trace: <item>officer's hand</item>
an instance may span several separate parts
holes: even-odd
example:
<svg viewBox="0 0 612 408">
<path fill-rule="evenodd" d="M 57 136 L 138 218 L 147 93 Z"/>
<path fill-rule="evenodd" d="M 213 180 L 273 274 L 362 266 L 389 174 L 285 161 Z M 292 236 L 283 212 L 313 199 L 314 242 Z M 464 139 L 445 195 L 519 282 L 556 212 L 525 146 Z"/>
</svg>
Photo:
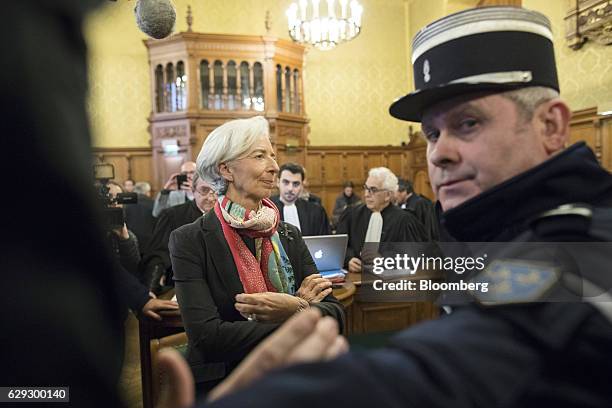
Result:
<svg viewBox="0 0 612 408">
<path fill-rule="evenodd" d="M 213 401 L 247 386 L 270 371 L 294 364 L 321 361 L 331 359 L 348 351 L 348 345 L 344 337 L 338 334 L 338 326 L 336 320 L 330 317 L 322 317 L 319 310 L 314 308 L 297 314 L 256 347 L 231 374 L 231 375 L 209 393 L 208 400 Z"/>
<path fill-rule="evenodd" d="M 187 408 L 193 406 L 195 399 L 195 386 L 192 373 L 185 359 L 175 349 L 167 348 L 160 351 L 158 358 L 158 365 L 160 372 L 164 373 L 165 379 L 162 384 L 156 408 Z"/>
<path fill-rule="evenodd" d="M 356 273 L 360 273 L 362 270 L 362 263 L 360 259 L 355 257 L 354 257 L 349 261 L 348 266 L 349 272 Z"/>
</svg>

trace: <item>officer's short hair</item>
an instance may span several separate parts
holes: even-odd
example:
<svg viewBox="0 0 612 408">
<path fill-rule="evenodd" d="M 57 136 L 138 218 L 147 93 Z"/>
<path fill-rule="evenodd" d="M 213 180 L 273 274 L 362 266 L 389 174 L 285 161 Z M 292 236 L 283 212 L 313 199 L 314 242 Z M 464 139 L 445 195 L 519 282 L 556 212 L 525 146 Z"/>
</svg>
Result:
<svg viewBox="0 0 612 408">
<path fill-rule="evenodd" d="M 560 97 L 559 92 L 554 89 L 545 87 L 527 87 L 509 91 L 499 93 L 499 95 L 514 102 L 515 105 L 520 116 L 526 121 L 532 120 L 535 109 L 541 104 Z"/>
</svg>

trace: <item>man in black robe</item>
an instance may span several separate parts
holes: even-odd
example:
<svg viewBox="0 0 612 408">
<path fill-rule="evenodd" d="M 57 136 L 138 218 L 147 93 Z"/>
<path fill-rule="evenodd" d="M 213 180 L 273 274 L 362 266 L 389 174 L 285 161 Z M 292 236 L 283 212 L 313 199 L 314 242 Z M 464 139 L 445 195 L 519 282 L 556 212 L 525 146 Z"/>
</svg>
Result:
<svg viewBox="0 0 612 408">
<path fill-rule="evenodd" d="M 343 213 L 340 219 L 337 231 L 338 234 L 348 234 L 349 238 L 344 265 L 350 272 L 358 273 L 362 272 L 362 251 L 365 242 L 371 243 L 376 242 L 384 243 L 399 242 L 415 242 L 427 240 L 427 236 L 421 223 L 412 213 L 402 210 L 396 206 L 392 205 L 392 199 L 397 189 L 397 177 L 387 168 L 382 167 L 371 169 L 364 188 L 365 203 L 349 209 Z"/>
<path fill-rule="evenodd" d="M 214 207 L 216 195 L 209 185 L 196 174 L 193 179 L 193 190 L 194 200 L 189 200 L 183 204 L 170 207 L 162 211 L 154 230 L 150 243 L 141 263 L 141 267 L 144 272 L 145 279 L 149 285 L 151 291 L 158 294 L 171 286 L 172 267 L 168 248 L 170 233 L 179 227 L 193 222 Z"/>
<path fill-rule="evenodd" d="M 428 199 L 414 192 L 413 185 L 409 180 L 399 179 L 398 182 L 398 190 L 395 195 L 396 203 L 399 208 L 412 212 L 422 224 L 428 236 L 429 240 L 438 240 L 439 236 L 438 219 L 433 203 Z"/>
<path fill-rule="evenodd" d="M 280 215 L 282 220 L 296 226 L 301 232 L 303 236 L 323 235 L 327 235 L 331 233 L 328 217 L 323 207 L 311 201 L 299 199 L 304 187 L 304 179 L 305 171 L 301 165 L 293 163 L 286 163 L 280 167 L 279 180 L 279 189 L 280 195 L 276 195 L 270 198 L 279 209 Z"/>
</svg>

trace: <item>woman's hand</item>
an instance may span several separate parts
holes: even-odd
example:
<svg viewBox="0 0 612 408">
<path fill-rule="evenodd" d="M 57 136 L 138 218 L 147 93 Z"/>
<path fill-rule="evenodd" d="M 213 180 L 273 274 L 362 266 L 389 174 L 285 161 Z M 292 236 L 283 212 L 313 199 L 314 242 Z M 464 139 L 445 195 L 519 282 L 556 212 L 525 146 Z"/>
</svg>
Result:
<svg viewBox="0 0 612 408">
<path fill-rule="evenodd" d="M 320 274 L 312 274 L 305 277 L 301 284 L 301 285 L 296 294 L 299 297 L 305 300 L 310 304 L 319 302 L 332 292 L 332 283 L 328 279 L 322 278 Z"/>
<path fill-rule="evenodd" d="M 237 294 L 235 306 L 238 311 L 246 318 L 251 317 L 258 321 L 279 323 L 285 321 L 303 307 L 303 305 L 298 297 L 283 293 L 267 292 L 262 293 L 244 294 Z"/>
</svg>

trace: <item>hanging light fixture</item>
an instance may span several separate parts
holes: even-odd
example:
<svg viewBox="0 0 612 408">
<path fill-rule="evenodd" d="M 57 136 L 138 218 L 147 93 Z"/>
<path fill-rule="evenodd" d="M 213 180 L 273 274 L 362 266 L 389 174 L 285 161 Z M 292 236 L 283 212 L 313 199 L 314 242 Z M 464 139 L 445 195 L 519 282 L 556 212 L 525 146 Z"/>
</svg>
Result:
<svg viewBox="0 0 612 408">
<path fill-rule="evenodd" d="M 335 0 L 324 0 L 327 4 L 327 16 L 320 16 L 320 6 L 321 0 L 300 0 L 291 4 L 286 13 L 288 20 L 289 34 L 294 41 L 303 44 L 309 44 L 321 50 L 330 50 L 339 44 L 353 39 L 360 33 L 363 8 L 357 0 L 337 0 L 340 7 L 336 8 Z M 339 16 L 336 11 L 340 11 Z"/>
</svg>

